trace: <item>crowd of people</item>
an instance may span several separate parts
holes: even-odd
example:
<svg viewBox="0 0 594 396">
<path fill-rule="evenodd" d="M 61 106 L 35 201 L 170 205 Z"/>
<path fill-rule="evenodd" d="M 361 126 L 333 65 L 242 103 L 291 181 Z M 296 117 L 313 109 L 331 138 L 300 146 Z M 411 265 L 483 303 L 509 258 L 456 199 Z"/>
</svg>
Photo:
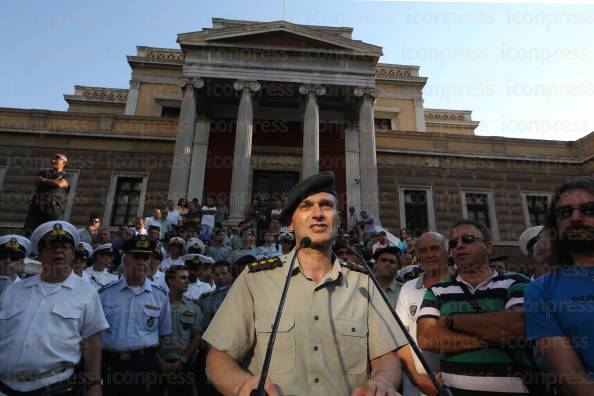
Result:
<svg viewBox="0 0 594 396">
<path fill-rule="evenodd" d="M 565 182 L 554 194 L 545 224 L 525 230 L 518 242 L 531 265 L 522 273 L 510 272 L 506 257 L 494 257 L 491 231 L 477 220 L 458 220 L 443 234 L 423 230 L 417 237 L 405 228 L 390 239 L 371 214 L 349 207 L 345 221 L 341 221 L 332 173 L 324 172 L 301 181 L 284 200 L 274 199 L 269 208 L 254 204 L 238 227 L 224 227 L 229 213 L 224 201 L 208 197 L 202 206 L 195 200 L 168 201 L 165 208 L 154 208 L 150 217 L 136 219 L 135 224 L 122 226 L 112 235 L 97 215 L 90 215 L 88 224 L 78 229 L 68 222 L 44 217 L 37 222 L 29 210 L 30 235 L 3 235 L 0 244 L 0 395 L 133 394 L 166 395 L 247 395 L 256 388 L 289 264 L 297 257 L 284 311 L 280 320 L 265 388 L 266 394 L 389 395 L 436 395 L 443 385 L 455 395 L 594 395 L 594 350 L 590 341 L 594 335 L 594 178 Z M 53 161 L 63 166 L 36 179 L 40 186 L 46 178 L 64 177 L 65 155 L 57 154 Z M 432 379 L 403 332 L 411 334 L 438 383 Z M 39 274 L 27 274 L 23 264 L 32 257 L 41 263 Z M 402 330 L 389 312 L 392 308 L 405 326 Z M 61 204 L 52 197 L 54 216 Z M 52 184 L 53 188 L 67 188 L 67 182 Z M 303 248 L 305 236 L 312 244 Z M 390 307 L 379 296 L 383 292 Z"/>
</svg>

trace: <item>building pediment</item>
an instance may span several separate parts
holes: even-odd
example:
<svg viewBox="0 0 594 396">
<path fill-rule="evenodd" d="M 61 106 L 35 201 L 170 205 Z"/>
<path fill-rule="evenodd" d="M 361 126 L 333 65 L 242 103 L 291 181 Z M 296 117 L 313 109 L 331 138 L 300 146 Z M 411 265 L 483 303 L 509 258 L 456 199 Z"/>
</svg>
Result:
<svg viewBox="0 0 594 396">
<path fill-rule="evenodd" d="M 335 52 L 361 56 L 367 56 L 378 58 L 382 55 L 382 48 L 346 37 L 344 32 L 334 33 L 323 27 L 314 27 L 306 25 L 298 25 L 285 21 L 263 22 L 245 22 L 241 23 L 215 24 L 215 28 L 192 32 L 179 34 L 177 40 L 181 47 L 206 46 L 241 47 L 239 48 L 251 47 L 258 48 L 306 50 Z"/>
</svg>

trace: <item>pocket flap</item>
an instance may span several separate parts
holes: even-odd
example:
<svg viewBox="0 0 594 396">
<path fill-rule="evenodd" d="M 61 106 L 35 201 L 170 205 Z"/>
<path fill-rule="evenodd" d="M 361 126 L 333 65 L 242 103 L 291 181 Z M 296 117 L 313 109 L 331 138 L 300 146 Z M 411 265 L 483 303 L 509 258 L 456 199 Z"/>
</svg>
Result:
<svg viewBox="0 0 594 396">
<path fill-rule="evenodd" d="M 52 310 L 52 313 L 54 313 L 63 318 L 68 319 L 77 319 L 81 317 L 82 310 L 74 307 L 69 306 L 55 305 Z"/>
<path fill-rule="evenodd" d="M 150 317 L 159 317 L 160 315 L 160 309 L 157 309 L 145 307 L 143 308 L 145 315 L 146 315 Z"/>
<path fill-rule="evenodd" d="M 5 310 L 0 310 L 0 319 L 9 319 L 15 316 L 20 313 L 25 311 L 26 307 L 24 306 L 12 306 Z"/>
<path fill-rule="evenodd" d="M 192 316 L 181 315 L 180 318 L 180 322 L 184 324 L 194 324 L 195 322 L 195 318 L 196 317 Z"/>
<path fill-rule="evenodd" d="M 335 325 L 338 332 L 343 335 L 349 336 L 364 337 L 367 335 L 368 329 L 366 323 L 359 321 L 350 320 L 344 319 L 335 319 Z"/>
<path fill-rule="evenodd" d="M 274 317 L 267 317 L 265 318 L 256 318 L 255 325 L 257 332 L 264 333 L 272 333 L 272 328 L 274 321 Z M 278 332 L 287 332 L 291 330 L 294 326 L 294 319 L 291 317 L 281 317 Z"/>
</svg>

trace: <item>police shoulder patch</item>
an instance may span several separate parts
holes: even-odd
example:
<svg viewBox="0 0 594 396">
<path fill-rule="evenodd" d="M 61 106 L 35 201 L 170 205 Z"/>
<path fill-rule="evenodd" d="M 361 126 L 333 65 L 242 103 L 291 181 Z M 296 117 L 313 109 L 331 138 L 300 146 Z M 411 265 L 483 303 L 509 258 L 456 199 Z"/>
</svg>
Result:
<svg viewBox="0 0 594 396">
<path fill-rule="evenodd" d="M 248 264 L 248 268 L 249 272 L 258 272 L 272 269 L 283 266 L 283 261 L 278 257 L 271 257 L 273 258 L 268 258 Z"/>
<path fill-rule="evenodd" d="M 366 267 L 362 265 L 350 261 L 346 261 L 340 260 L 340 262 L 341 266 L 345 267 L 351 270 L 351 271 L 360 272 L 365 274 L 369 273 Z"/>
</svg>

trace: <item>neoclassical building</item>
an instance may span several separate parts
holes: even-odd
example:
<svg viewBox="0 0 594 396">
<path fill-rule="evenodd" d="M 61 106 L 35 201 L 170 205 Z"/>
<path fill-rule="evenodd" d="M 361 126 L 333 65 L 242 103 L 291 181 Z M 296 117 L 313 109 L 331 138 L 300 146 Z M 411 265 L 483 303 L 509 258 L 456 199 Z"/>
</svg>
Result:
<svg viewBox="0 0 594 396">
<path fill-rule="evenodd" d="M 423 90 L 428 78 L 419 75 L 419 66 L 380 63 L 383 48 L 354 39 L 352 28 L 293 24 L 287 21 L 257 22 L 214 18 L 210 28 L 177 35 L 178 49 L 138 47 L 136 54 L 126 57 L 132 72 L 128 89 L 76 86 L 73 94 L 66 94 L 67 112 L 0 108 L 0 189 L 0 229 L 11 230 L 22 228 L 33 186 L 30 180 L 56 150 L 68 154 L 72 179 L 67 219 L 82 226 L 90 213 L 98 213 L 109 227 L 130 223 L 135 217 L 149 214 L 153 207 L 163 207 L 167 198 L 221 196 L 229 203 L 232 223 L 243 219 L 255 198 L 264 203 L 287 192 L 300 179 L 322 170 L 335 171 L 342 212 L 350 205 L 374 214 L 386 228 L 396 233 L 399 227 L 444 231 L 455 218 L 466 217 L 484 220 L 493 232 L 498 252 L 518 260 L 517 237 L 526 227 L 540 223 L 552 190 L 567 177 L 593 174 L 594 133 L 574 142 L 548 141 L 475 136 L 477 124 L 470 111 L 424 108 Z"/>
</svg>

